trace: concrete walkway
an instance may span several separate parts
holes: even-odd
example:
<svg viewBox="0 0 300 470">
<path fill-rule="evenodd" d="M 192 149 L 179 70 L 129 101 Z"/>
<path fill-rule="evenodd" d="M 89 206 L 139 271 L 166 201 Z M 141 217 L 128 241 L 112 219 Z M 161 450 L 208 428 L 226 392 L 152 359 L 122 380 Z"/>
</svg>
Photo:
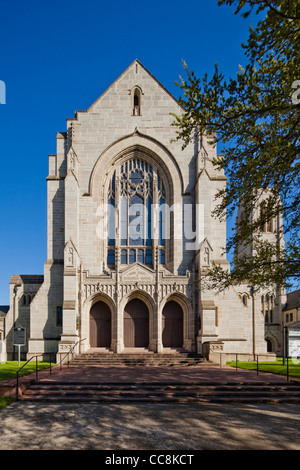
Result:
<svg viewBox="0 0 300 470">
<path fill-rule="evenodd" d="M 16 402 L 0 411 L 1 431 L 0 450 L 89 450 L 120 451 L 135 451 L 139 450 L 156 451 L 175 451 L 182 454 L 186 451 L 209 450 L 300 450 L 300 405 L 285 404 L 255 405 L 227 405 L 202 403 L 196 404 L 109 404 L 93 403 L 89 404 L 37 403 Z M 274 381 L 285 381 L 285 377 L 280 377 L 269 374 L 238 370 L 226 367 L 221 369 L 217 367 L 170 368 L 116 367 L 65 368 L 50 375 L 45 371 L 38 375 L 46 381 L 62 380 L 67 382 L 79 377 L 80 382 L 92 381 L 96 378 L 102 381 L 130 381 L 134 378 L 142 381 L 149 380 L 178 381 L 191 382 L 195 380 L 206 381 Z"/>
</svg>

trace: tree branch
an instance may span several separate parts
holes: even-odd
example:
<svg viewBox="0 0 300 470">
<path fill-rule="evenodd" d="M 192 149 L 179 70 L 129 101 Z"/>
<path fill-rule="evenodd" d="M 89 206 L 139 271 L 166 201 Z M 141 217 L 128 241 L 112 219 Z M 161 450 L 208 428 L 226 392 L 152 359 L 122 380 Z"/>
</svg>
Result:
<svg viewBox="0 0 300 470">
<path fill-rule="evenodd" d="M 287 15 L 278 10 L 267 0 L 263 0 L 264 2 L 272 11 L 280 16 L 285 19 L 298 20 L 300 20 L 300 16 L 296 15 L 297 16 Z"/>
</svg>

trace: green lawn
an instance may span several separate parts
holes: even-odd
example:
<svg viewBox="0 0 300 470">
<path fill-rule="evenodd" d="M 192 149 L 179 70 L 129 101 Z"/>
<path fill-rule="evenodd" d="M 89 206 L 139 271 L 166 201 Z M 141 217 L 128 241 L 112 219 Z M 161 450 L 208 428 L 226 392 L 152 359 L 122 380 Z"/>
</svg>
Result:
<svg viewBox="0 0 300 470">
<path fill-rule="evenodd" d="M 2 364 L 0 364 L 0 381 L 9 379 L 13 379 L 16 378 L 16 374 L 19 369 L 26 363 L 26 361 L 20 362 L 20 366 L 17 361 L 7 361 L 6 363 Z M 27 364 L 22 370 L 20 374 L 20 376 L 28 375 L 36 370 L 36 365 L 35 361 L 32 361 Z M 41 370 L 49 367 L 51 363 L 45 362 L 38 362 L 38 370 Z"/>
<path fill-rule="evenodd" d="M 8 361 L 5 363 L 0 365 L 0 381 L 11 379 L 16 379 L 16 374 L 19 369 L 27 362 L 22 360 L 19 365 L 18 361 Z M 36 362 L 34 361 L 28 363 L 22 370 L 19 375 L 22 376 L 27 375 L 31 373 L 35 373 L 36 369 Z M 0 396 L 0 409 L 5 407 L 14 401 L 14 398 L 4 396 Z M 49 367 L 51 363 L 45 362 L 38 362 L 38 371 Z"/>
<path fill-rule="evenodd" d="M 283 365 L 283 358 L 277 358 L 276 362 L 258 362 L 258 371 L 264 372 L 268 372 L 272 373 L 287 376 L 287 361 L 285 361 L 285 365 Z M 300 378 L 300 360 L 289 359 L 288 366 L 288 372 L 290 377 Z M 250 362 L 238 361 L 237 366 L 239 368 L 251 370 L 257 370 L 257 361 Z M 236 367 L 236 361 L 230 361 L 226 363 L 226 364 L 232 367 Z"/>
<path fill-rule="evenodd" d="M 13 398 L 4 396 L 0 396 L 0 409 L 5 407 L 14 401 L 16 401 Z"/>
</svg>

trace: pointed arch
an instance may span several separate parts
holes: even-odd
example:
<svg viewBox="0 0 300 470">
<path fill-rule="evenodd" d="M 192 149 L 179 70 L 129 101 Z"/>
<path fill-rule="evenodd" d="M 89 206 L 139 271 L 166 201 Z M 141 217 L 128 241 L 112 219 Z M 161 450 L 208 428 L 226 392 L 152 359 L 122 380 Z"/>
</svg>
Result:
<svg viewBox="0 0 300 470">
<path fill-rule="evenodd" d="M 134 86 L 130 92 L 130 94 L 132 98 L 131 104 L 132 110 L 132 115 L 135 116 L 140 116 L 142 113 L 142 95 L 144 94 L 141 88 L 137 85 L 135 86 Z"/>
<path fill-rule="evenodd" d="M 174 344 L 176 343 L 166 343 L 167 338 L 168 340 L 167 332 L 163 333 L 162 339 L 165 347 L 174 347 L 179 348 L 183 347 L 185 349 L 190 350 L 192 341 L 193 333 L 193 327 L 192 327 L 194 315 L 192 305 L 190 301 L 187 296 L 179 292 L 173 292 L 166 296 L 161 302 L 159 306 L 159 310 L 161 313 L 162 323 L 162 327 L 166 326 L 165 322 L 167 315 L 172 329 L 172 308 L 165 315 L 168 308 L 168 303 L 172 307 L 172 305 L 170 302 L 175 302 L 180 308 L 177 309 L 177 312 L 174 316 L 175 323 L 178 323 L 175 326 L 177 333 L 177 343 L 175 347 Z M 180 328 L 182 328 L 181 334 L 180 332 Z M 182 337 L 182 345 L 180 342 Z M 181 325 L 178 322 L 182 322 Z"/>
<path fill-rule="evenodd" d="M 87 192 L 86 195 L 93 195 L 95 192 L 96 181 L 103 183 L 110 171 L 120 159 L 124 158 L 124 155 L 135 152 L 140 152 L 150 157 L 164 172 L 167 176 L 167 178 L 174 191 L 174 188 L 180 188 L 181 196 L 184 192 L 184 186 L 181 171 L 174 157 L 167 148 L 155 139 L 141 133 L 137 129 L 131 134 L 123 137 L 117 140 L 109 146 L 100 155 L 95 163 L 90 175 Z"/>
<path fill-rule="evenodd" d="M 149 332 L 149 310 L 146 304 L 141 298 L 135 297 L 129 301 L 126 305 L 124 309 L 123 319 L 124 323 L 124 347 L 141 347 L 148 348 L 150 335 Z"/>
<path fill-rule="evenodd" d="M 162 311 L 162 339 L 163 347 L 178 348 L 182 348 L 184 339 L 183 329 L 184 321 L 184 315 L 183 310 L 180 304 L 173 299 L 166 302 Z"/>
<path fill-rule="evenodd" d="M 150 137 L 142 134 L 137 130 L 134 133 L 117 141 L 106 149 L 100 156 L 95 164 L 90 176 L 89 189 L 89 193 L 84 195 L 91 196 L 97 208 L 103 209 L 103 214 L 98 222 L 99 244 L 99 253 L 106 259 L 107 241 L 107 219 L 105 206 L 110 182 L 112 180 L 114 172 L 125 162 L 130 159 L 140 159 L 152 165 L 152 167 L 157 169 L 162 180 L 165 186 L 167 205 L 164 205 L 169 208 L 170 218 L 168 237 L 169 241 L 166 246 L 165 252 L 161 254 L 161 260 L 171 272 L 177 272 L 181 262 L 181 257 L 180 255 L 183 242 L 182 225 L 181 217 L 183 201 L 182 194 L 184 194 L 183 187 L 183 179 L 177 163 L 172 155 L 166 148 Z M 113 255 L 110 251 L 109 261 L 113 261 Z M 176 252 L 175 249 L 175 244 L 171 241 L 176 238 Z M 120 208 L 116 208 L 116 214 L 119 214 Z M 116 179 L 118 176 L 120 182 L 120 177 L 116 173 Z"/>
</svg>

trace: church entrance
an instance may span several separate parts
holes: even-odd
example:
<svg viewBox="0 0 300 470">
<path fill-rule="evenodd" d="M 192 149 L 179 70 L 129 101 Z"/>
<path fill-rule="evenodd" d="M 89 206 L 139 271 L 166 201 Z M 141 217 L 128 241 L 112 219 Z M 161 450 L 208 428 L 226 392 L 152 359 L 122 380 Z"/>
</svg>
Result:
<svg viewBox="0 0 300 470">
<path fill-rule="evenodd" d="M 182 348 L 183 344 L 183 312 L 181 307 L 176 301 L 170 301 L 166 303 L 163 309 L 162 316 L 162 337 L 163 347 Z"/>
<path fill-rule="evenodd" d="M 93 305 L 90 311 L 90 347 L 110 347 L 111 343 L 111 312 L 109 307 L 104 301 L 99 301 Z"/>
<path fill-rule="evenodd" d="M 143 301 L 139 299 L 134 299 L 129 301 L 124 310 L 124 347 L 130 348 L 137 347 L 149 347 L 149 312 L 147 307 Z"/>
</svg>

